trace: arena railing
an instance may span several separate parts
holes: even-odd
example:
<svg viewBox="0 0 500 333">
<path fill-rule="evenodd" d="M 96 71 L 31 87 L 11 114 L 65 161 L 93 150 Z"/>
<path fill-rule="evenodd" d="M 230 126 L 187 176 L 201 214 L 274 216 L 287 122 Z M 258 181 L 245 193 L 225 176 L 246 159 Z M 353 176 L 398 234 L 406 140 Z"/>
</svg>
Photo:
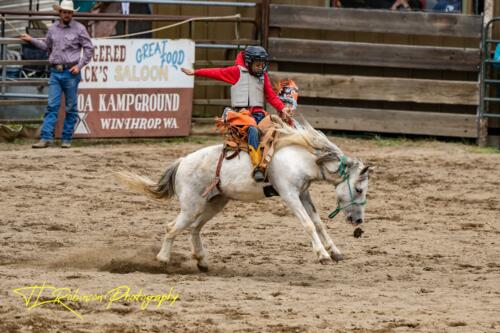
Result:
<svg viewBox="0 0 500 333">
<path fill-rule="evenodd" d="M 494 17 L 486 23 L 484 27 L 483 36 L 481 44 L 482 56 L 481 66 L 480 103 L 478 110 L 478 118 L 480 129 L 480 145 L 485 147 L 488 143 L 488 121 L 496 119 L 500 119 L 500 80 L 499 76 L 500 70 L 500 60 L 494 59 L 494 55 L 497 48 L 500 48 L 500 40 L 492 37 L 494 28 L 497 28 L 500 21 L 500 17 Z"/>
</svg>

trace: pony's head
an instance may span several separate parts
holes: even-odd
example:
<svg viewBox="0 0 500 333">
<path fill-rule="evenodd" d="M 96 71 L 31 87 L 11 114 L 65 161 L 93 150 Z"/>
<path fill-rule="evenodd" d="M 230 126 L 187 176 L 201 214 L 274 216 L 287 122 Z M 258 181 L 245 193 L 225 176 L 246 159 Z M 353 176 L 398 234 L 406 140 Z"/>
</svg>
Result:
<svg viewBox="0 0 500 333">
<path fill-rule="evenodd" d="M 282 135 L 277 144 L 278 149 L 283 146 L 294 144 L 303 146 L 310 150 L 313 154 L 317 156 L 316 162 L 318 170 L 318 178 L 335 184 L 337 199 L 337 207 L 330 215 L 331 218 L 335 217 L 338 213 L 343 212 L 348 222 L 354 225 L 358 225 L 364 221 L 364 209 L 366 201 L 366 196 L 368 188 L 368 174 L 375 168 L 371 166 L 365 166 L 362 161 L 348 157 L 333 143 L 322 133 L 316 130 L 306 121 L 302 119 L 300 128 L 292 128 L 283 123 L 278 130 Z"/>
<path fill-rule="evenodd" d="M 368 178 L 370 171 L 375 168 L 371 166 L 365 166 L 362 161 L 355 159 L 351 159 L 345 156 L 341 156 L 336 162 L 327 162 L 323 164 L 323 167 L 328 170 L 329 175 L 336 184 L 337 208 L 328 216 L 332 218 L 342 211 L 347 221 L 353 225 L 360 225 L 364 220 L 364 212 L 366 201 L 366 197 L 368 189 Z"/>
</svg>

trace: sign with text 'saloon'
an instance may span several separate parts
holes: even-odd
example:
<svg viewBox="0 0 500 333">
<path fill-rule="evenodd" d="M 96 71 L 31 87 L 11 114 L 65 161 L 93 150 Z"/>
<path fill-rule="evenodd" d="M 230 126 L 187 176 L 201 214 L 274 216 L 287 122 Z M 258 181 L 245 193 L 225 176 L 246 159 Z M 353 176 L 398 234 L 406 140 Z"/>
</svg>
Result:
<svg viewBox="0 0 500 333">
<path fill-rule="evenodd" d="M 195 57 L 195 46 L 193 40 L 133 39 L 127 40 L 93 39 L 94 54 L 90 63 L 81 70 L 81 79 L 78 92 L 78 107 L 79 119 L 75 127 L 74 137 L 81 138 L 116 137 L 134 137 L 183 136 L 190 134 L 194 77 L 186 75 L 181 71 L 181 67 L 193 68 Z M 65 109 L 62 104 L 57 133 L 61 132 Z"/>
</svg>

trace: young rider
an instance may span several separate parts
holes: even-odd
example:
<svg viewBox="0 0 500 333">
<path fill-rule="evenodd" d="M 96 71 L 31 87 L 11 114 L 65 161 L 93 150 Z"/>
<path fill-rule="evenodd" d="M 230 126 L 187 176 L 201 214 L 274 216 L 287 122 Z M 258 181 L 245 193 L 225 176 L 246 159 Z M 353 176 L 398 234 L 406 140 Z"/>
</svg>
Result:
<svg viewBox="0 0 500 333">
<path fill-rule="evenodd" d="M 234 66 L 223 68 L 208 68 L 195 70 L 184 68 L 182 70 L 185 74 L 206 77 L 226 82 L 232 85 L 231 90 L 231 106 L 237 110 L 247 109 L 257 124 L 268 114 L 264 109 L 265 101 L 272 105 L 278 112 L 279 116 L 286 121 L 290 120 L 290 110 L 278 97 L 272 88 L 267 72 L 268 70 L 268 53 L 262 46 L 248 46 L 245 50 L 238 53 Z M 259 129 L 255 126 L 248 126 L 248 133 L 249 155 L 255 168 L 253 173 L 255 181 L 263 181 L 265 177 L 263 172 L 258 166 L 261 161 L 261 150 L 259 146 L 260 138 Z"/>
</svg>

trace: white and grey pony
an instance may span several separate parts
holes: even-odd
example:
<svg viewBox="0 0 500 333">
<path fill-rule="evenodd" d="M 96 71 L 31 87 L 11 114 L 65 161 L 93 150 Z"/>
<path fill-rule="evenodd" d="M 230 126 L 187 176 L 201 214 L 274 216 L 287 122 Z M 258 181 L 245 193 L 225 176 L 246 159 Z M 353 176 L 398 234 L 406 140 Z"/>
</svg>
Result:
<svg viewBox="0 0 500 333">
<path fill-rule="evenodd" d="M 268 179 L 285 204 L 289 207 L 302 224 L 312 241 L 313 250 L 321 264 L 342 260 L 343 256 L 330 237 L 313 203 L 308 189 L 312 181 L 326 181 L 336 185 L 337 209 L 333 212 L 333 216 L 342 210 L 348 223 L 358 225 L 364 221 L 364 205 L 368 188 L 368 175 L 372 167 L 366 166 L 359 160 L 349 158 L 321 132 L 317 131 L 305 121 L 299 129 L 289 127 L 281 122 L 279 138 L 274 156 L 268 168 Z M 176 236 L 188 228 L 191 232 L 193 255 L 201 271 L 208 270 L 207 254 L 200 239 L 200 230 L 213 217 L 231 200 L 249 201 L 253 202 L 265 198 L 263 188 L 270 184 L 254 182 L 252 175 L 253 166 L 247 153 L 241 152 L 238 157 L 223 162 L 220 174 L 220 184 L 221 194 L 209 200 L 201 195 L 214 178 L 217 163 L 223 145 L 216 145 L 203 148 L 177 160 L 168 167 L 159 181 L 155 182 L 145 177 L 126 171 L 116 173 L 117 179 L 123 184 L 132 189 L 149 195 L 155 198 L 169 198 L 175 195 L 180 202 L 180 211 L 175 220 L 168 224 L 161 249 L 157 256 L 158 260 L 166 264 L 170 261 L 172 245 Z"/>
</svg>

